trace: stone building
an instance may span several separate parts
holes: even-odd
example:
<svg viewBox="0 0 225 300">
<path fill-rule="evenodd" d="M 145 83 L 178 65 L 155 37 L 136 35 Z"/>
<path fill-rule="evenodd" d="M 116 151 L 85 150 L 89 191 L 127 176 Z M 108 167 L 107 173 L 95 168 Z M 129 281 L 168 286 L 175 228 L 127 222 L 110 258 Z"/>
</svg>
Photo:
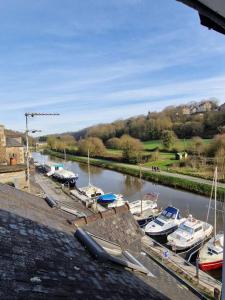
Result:
<svg viewBox="0 0 225 300">
<path fill-rule="evenodd" d="M 5 132 L 4 127 L 3 125 L 0 125 L 0 163 L 4 163 L 9 165 L 12 158 L 14 158 L 16 164 L 24 164 L 24 147 L 22 143 L 22 138 L 18 136 L 15 136 L 11 135 L 10 137 L 6 136 Z"/>
<path fill-rule="evenodd" d="M 12 185 L 19 189 L 23 189 L 26 188 L 26 171 L 25 173 L 26 168 L 24 164 L 24 148 L 22 144 L 22 140 L 21 137 L 12 135 L 8 136 L 5 133 L 5 129 L 3 125 L 0 125 L 0 182 Z"/>
</svg>

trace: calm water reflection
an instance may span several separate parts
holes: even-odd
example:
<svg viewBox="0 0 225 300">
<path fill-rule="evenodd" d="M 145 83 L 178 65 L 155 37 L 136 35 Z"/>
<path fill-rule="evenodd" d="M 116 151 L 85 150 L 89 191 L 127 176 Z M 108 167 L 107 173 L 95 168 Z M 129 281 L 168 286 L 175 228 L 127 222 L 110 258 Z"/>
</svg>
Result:
<svg viewBox="0 0 225 300">
<path fill-rule="evenodd" d="M 106 192 L 122 193 L 125 199 L 129 201 L 140 199 L 145 194 L 149 192 L 155 192 L 160 194 L 158 203 L 160 207 L 165 207 L 168 205 L 173 205 L 180 209 L 185 216 L 190 212 L 193 216 L 202 220 L 206 220 L 206 216 L 208 207 L 209 199 L 205 197 L 171 188 L 145 181 L 140 182 L 139 178 L 127 175 L 93 166 L 91 166 L 91 183 L 100 187 Z M 79 179 L 77 185 L 81 187 L 88 184 L 88 169 L 86 164 L 67 161 L 69 162 L 64 162 L 65 168 L 79 174 Z M 63 161 L 60 159 L 51 157 L 37 153 L 33 153 L 33 158 L 41 163 L 47 162 L 48 160 L 55 161 Z M 219 201 L 217 206 L 219 210 L 217 214 L 217 226 L 218 230 L 222 230 L 223 226 L 223 213 L 222 215 L 223 205 Z M 213 224 L 214 212 L 213 207 L 210 211 L 209 221 Z"/>
</svg>

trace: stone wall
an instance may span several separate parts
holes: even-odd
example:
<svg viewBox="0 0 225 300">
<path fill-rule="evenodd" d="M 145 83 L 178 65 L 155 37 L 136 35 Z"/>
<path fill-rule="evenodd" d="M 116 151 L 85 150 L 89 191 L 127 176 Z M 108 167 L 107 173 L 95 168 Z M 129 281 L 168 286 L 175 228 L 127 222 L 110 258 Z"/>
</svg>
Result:
<svg viewBox="0 0 225 300">
<path fill-rule="evenodd" d="M 25 189 L 26 185 L 26 174 L 25 170 L 21 170 L 21 171 L 10 172 L 4 173 L 0 173 L 0 183 L 13 183 L 16 188 L 21 189 Z"/>
<path fill-rule="evenodd" d="M 6 160 L 9 165 L 10 163 L 10 159 L 11 157 L 15 157 L 17 162 L 17 164 L 24 164 L 24 148 L 22 147 L 6 147 Z"/>
<path fill-rule="evenodd" d="M 87 231 L 93 234 L 120 245 L 122 249 L 127 250 L 134 252 L 141 252 L 141 239 L 144 234 L 138 225 L 133 216 L 125 205 L 118 208 L 116 210 L 110 209 L 102 213 L 100 218 L 98 214 L 87 217 L 86 220 L 87 224 L 84 224 L 84 219 L 74 221 L 74 224 L 79 227 L 83 227 Z"/>
<path fill-rule="evenodd" d="M 6 145 L 6 139 L 4 131 L 4 126 L 2 125 L 0 125 L 0 146 L 1 146 L 5 147 Z"/>
</svg>

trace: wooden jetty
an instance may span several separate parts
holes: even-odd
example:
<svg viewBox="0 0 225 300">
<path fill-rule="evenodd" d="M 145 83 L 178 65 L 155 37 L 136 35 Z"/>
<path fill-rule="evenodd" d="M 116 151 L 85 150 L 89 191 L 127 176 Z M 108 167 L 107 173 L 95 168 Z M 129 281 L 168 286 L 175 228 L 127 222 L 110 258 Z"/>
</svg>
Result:
<svg viewBox="0 0 225 300">
<path fill-rule="evenodd" d="M 197 270 L 196 266 L 189 263 L 180 256 L 157 242 L 148 236 L 146 234 L 142 239 L 142 247 L 143 251 L 147 253 L 150 257 L 169 271 L 173 273 L 177 277 L 187 285 L 194 289 L 198 291 L 207 297 L 212 297 L 214 299 L 215 293 L 215 289 L 221 293 L 222 284 L 208 274 L 200 270 Z"/>
</svg>

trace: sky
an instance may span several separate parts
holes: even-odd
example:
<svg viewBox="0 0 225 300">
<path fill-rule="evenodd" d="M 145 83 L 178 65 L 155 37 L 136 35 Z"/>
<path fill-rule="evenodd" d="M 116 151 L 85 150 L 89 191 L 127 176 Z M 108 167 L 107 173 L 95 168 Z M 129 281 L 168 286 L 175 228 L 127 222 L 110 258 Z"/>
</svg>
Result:
<svg viewBox="0 0 225 300">
<path fill-rule="evenodd" d="M 221 103 L 225 102 L 225 36 L 200 25 L 197 12 L 174 0 L 35 0 L 0 0 L 0 123 L 11 129 L 23 131 L 25 127 L 24 112 L 60 113 L 58 117 L 35 117 L 28 121 L 30 129 L 42 130 L 42 135 L 52 133 L 75 131 L 94 124 L 103 123 L 160 110 L 167 106 L 183 104 L 192 101 L 199 101 L 206 98 L 217 98 Z"/>
</svg>

